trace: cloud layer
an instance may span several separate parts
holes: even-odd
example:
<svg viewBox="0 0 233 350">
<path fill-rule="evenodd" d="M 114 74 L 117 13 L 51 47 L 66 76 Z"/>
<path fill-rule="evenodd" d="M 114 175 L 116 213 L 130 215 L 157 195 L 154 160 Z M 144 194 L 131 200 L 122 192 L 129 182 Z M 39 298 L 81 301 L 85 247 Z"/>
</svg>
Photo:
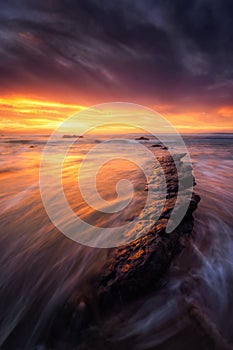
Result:
<svg viewBox="0 0 233 350">
<path fill-rule="evenodd" d="M 42 0 L 9 0 L 1 4 L 0 21 L 0 70 L 1 82 L 0 91 L 2 95 L 12 93 L 32 93 L 45 96 L 57 96 L 69 99 L 79 98 L 79 103 L 88 102 L 103 102 L 109 100 L 124 100 L 141 103 L 154 103 L 214 107 L 233 104 L 233 2 L 229 0 L 145 0 L 141 1 L 133 0 Z"/>
</svg>

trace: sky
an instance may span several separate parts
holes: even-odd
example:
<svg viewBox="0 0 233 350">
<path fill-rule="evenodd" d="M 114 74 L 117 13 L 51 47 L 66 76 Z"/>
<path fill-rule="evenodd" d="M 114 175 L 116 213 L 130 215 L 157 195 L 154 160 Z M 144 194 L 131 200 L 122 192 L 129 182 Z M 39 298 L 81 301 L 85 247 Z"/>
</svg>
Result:
<svg viewBox="0 0 233 350">
<path fill-rule="evenodd" d="M 233 0 L 60 0 L 7 0 L 0 3 L 0 100 L 1 132 L 50 132 L 69 116 L 82 109 L 100 103 L 119 101 L 141 104 L 151 108 L 165 116 L 180 132 L 233 132 Z"/>
</svg>

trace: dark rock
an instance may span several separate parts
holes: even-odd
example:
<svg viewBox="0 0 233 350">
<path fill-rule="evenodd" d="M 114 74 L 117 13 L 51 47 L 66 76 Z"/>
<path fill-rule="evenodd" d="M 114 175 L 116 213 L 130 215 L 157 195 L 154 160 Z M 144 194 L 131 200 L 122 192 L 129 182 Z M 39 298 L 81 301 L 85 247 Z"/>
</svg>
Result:
<svg viewBox="0 0 233 350">
<path fill-rule="evenodd" d="M 81 135 L 79 136 L 74 134 L 72 135 L 63 135 L 63 138 L 83 138 L 83 136 Z"/>
<path fill-rule="evenodd" d="M 142 136 L 140 137 L 134 139 L 136 140 L 149 140 L 149 138 Z"/>
<path fill-rule="evenodd" d="M 97 281 L 95 287 L 98 292 L 98 299 L 101 305 L 102 310 L 115 303 L 123 300 L 129 301 L 149 291 L 159 279 L 169 266 L 173 256 L 177 254 L 182 248 L 181 239 L 184 234 L 191 234 L 193 223 L 192 213 L 195 210 L 200 199 L 197 195 L 193 194 L 188 209 L 184 218 L 180 224 L 172 233 L 168 234 L 165 232 L 166 226 L 176 202 L 178 187 L 178 177 L 175 165 L 172 157 L 167 156 L 165 157 L 158 157 L 159 162 L 165 174 L 167 190 L 167 198 L 161 216 L 152 229 L 144 236 L 129 244 L 111 251 L 109 257 L 102 274 Z M 179 168 L 183 187 L 181 188 L 182 202 L 180 206 L 181 211 L 189 196 L 189 188 L 194 184 L 194 180 L 190 173 L 190 167 L 182 163 Z M 180 154 L 175 157 L 177 161 L 181 160 L 186 154 Z M 161 188 L 159 183 L 157 190 Z"/>
<path fill-rule="evenodd" d="M 163 150 L 168 150 L 168 147 L 164 146 L 161 144 L 154 144 L 150 146 L 154 148 L 159 148 L 159 147 Z"/>
<path fill-rule="evenodd" d="M 155 148 L 156 147 L 162 147 L 162 145 L 160 144 L 154 144 L 152 145 L 150 146 Z"/>
</svg>

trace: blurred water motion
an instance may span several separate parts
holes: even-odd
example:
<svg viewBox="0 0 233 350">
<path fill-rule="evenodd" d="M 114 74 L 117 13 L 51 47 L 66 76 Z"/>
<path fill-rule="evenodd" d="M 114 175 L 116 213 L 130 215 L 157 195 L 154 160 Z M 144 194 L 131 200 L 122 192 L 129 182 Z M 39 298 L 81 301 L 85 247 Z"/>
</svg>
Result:
<svg viewBox="0 0 233 350">
<path fill-rule="evenodd" d="M 194 238 L 189 247 L 176 260 L 165 278 L 166 286 L 141 302 L 131 315 L 127 314 L 123 323 L 116 319 L 111 319 L 111 341 L 125 344 L 130 341 L 135 349 L 168 348 L 170 340 L 173 347 L 178 349 L 195 348 L 199 343 L 198 332 L 189 331 L 190 316 L 188 312 L 189 307 L 196 310 L 196 318 L 215 341 L 223 344 L 227 341 L 233 341 L 233 286 L 233 232 L 232 228 L 233 216 L 232 160 L 233 148 L 232 135 L 213 135 L 192 135 L 183 136 L 192 158 L 197 185 L 195 190 L 201 197 L 201 202 L 195 214 Z M 0 276 L 1 292 L 0 315 L 0 345 L 4 349 L 20 349 L 31 348 L 39 343 L 43 343 L 42 335 L 46 323 L 71 293 L 82 285 L 82 281 L 88 278 L 101 267 L 105 260 L 105 250 L 83 247 L 63 236 L 51 223 L 43 207 L 39 191 L 38 176 L 41 153 L 46 142 L 46 136 L 8 136 L 1 138 L 0 173 L 1 196 L 0 207 L 1 216 L 0 233 Z M 116 198 L 117 192 L 105 190 L 116 186 L 117 178 L 114 174 L 116 170 L 120 171 L 119 178 L 125 176 L 133 182 L 135 194 L 134 199 L 124 216 L 107 217 L 95 216 L 96 223 L 114 225 L 120 220 L 126 220 L 138 214 L 143 206 L 145 198 L 144 188 L 146 181 L 141 171 L 129 162 L 122 161 L 122 163 L 110 163 L 99 175 L 97 186 L 102 197 L 110 202 Z M 85 220 L 96 214 L 83 203 L 76 188 L 77 172 L 82 157 L 92 145 L 101 141 L 94 137 L 90 139 L 81 139 L 71 150 L 64 165 L 63 182 L 66 195 L 74 211 L 78 210 Z M 106 324 L 106 336 L 109 336 Z M 186 336 L 181 333 L 186 329 Z"/>
</svg>

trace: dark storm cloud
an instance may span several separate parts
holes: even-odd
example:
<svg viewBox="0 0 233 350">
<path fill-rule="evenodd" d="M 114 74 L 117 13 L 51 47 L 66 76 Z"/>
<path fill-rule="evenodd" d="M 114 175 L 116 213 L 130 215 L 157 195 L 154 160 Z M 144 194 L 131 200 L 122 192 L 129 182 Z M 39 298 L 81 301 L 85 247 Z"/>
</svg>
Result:
<svg viewBox="0 0 233 350">
<path fill-rule="evenodd" d="M 52 0 L 48 1 L 30 0 L 15 1 L 10 0 L 5 4 L 1 4 L 0 19 L 0 49 L 1 55 L 0 68 L 2 92 L 23 87 L 42 90 L 69 88 L 71 90 L 102 97 L 106 95 L 116 99 L 135 99 L 139 97 L 154 101 L 181 101 L 188 104 L 194 102 L 211 104 L 216 103 L 232 103 L 233 89 L 233 2 L 229 0 L 160 0 L 156 1 L 114 0 L 110 1 L 78 0 Z"/>
</svg>

